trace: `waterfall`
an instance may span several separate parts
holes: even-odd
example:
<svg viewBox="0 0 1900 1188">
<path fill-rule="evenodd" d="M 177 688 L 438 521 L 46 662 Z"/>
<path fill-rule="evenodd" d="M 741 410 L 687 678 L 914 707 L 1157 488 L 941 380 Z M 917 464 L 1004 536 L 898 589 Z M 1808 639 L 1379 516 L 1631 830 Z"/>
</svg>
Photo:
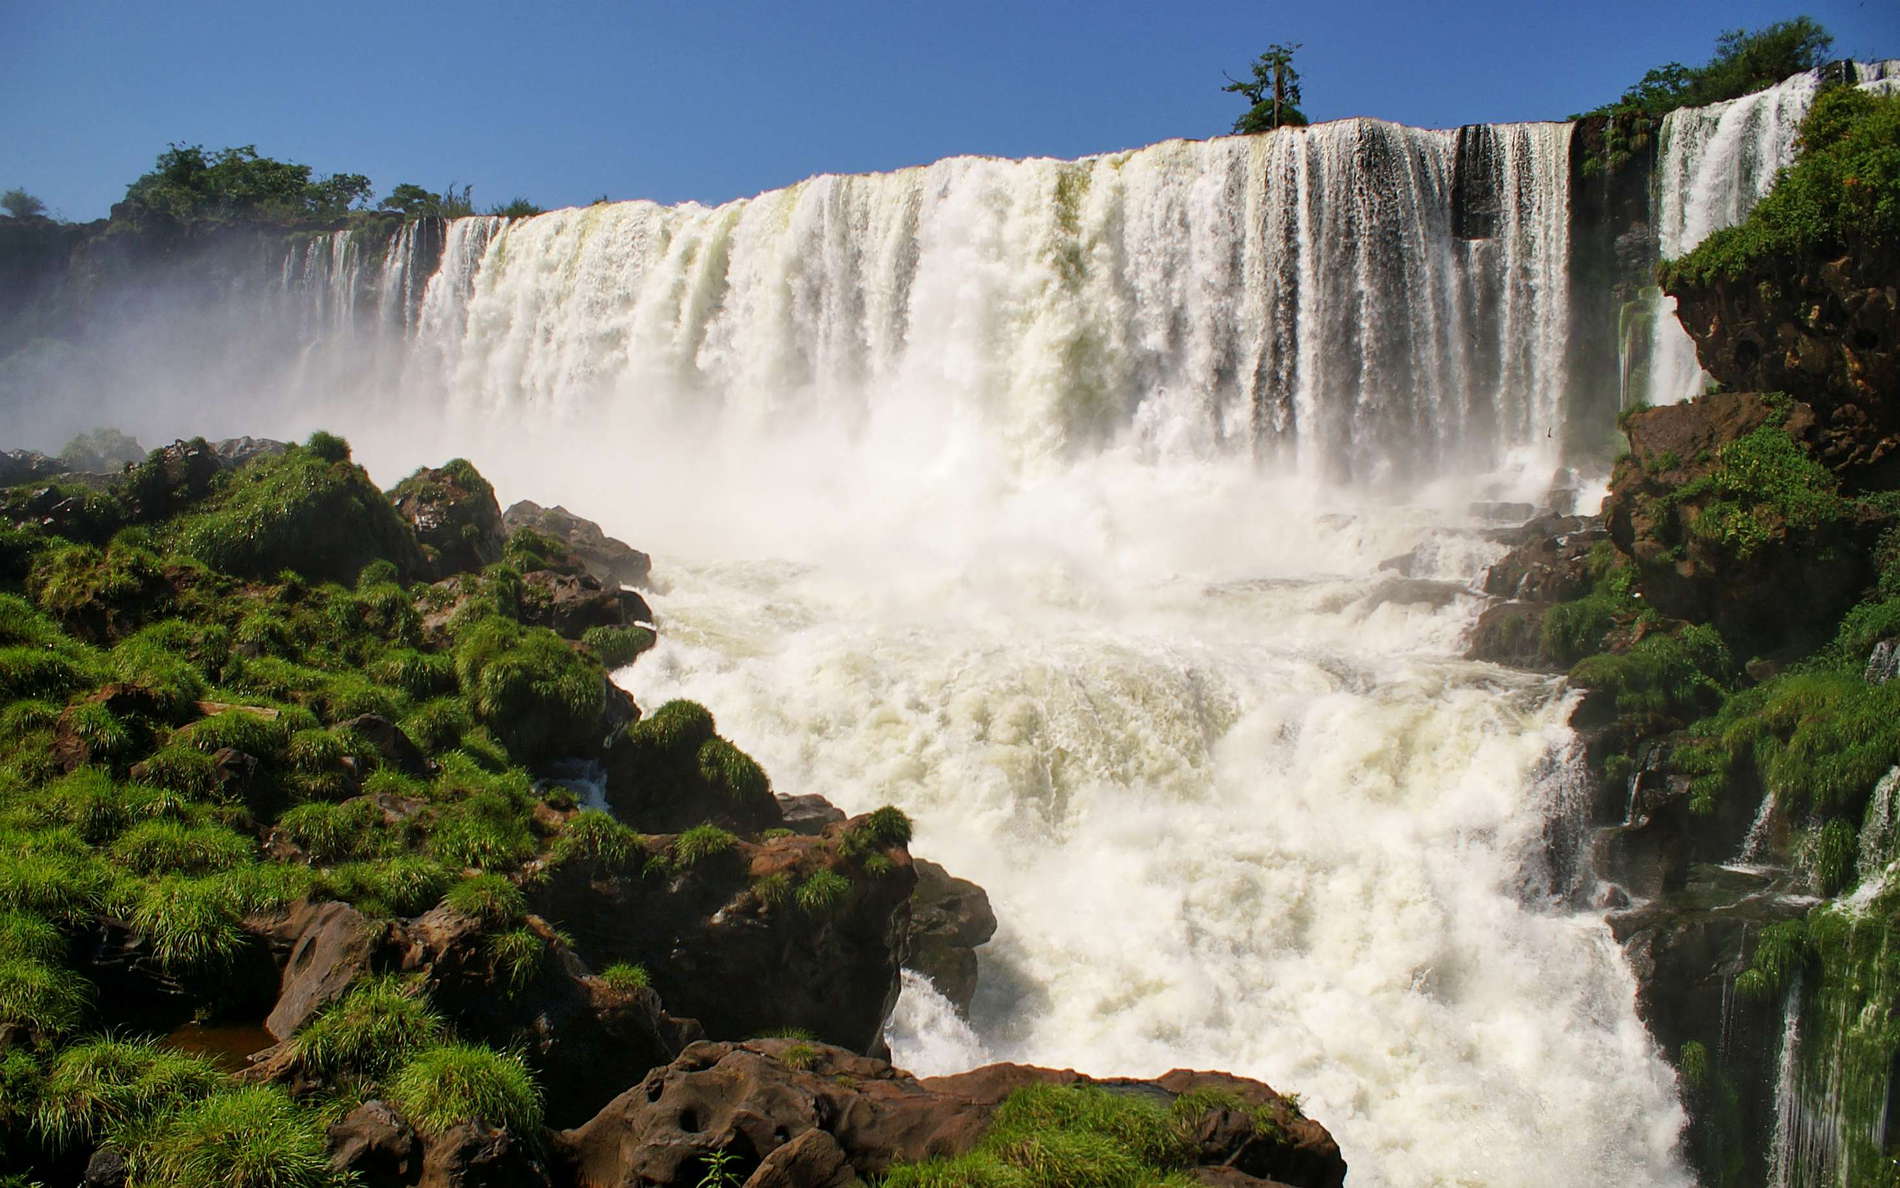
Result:
<svg viewBox="0 0 1900 1188">
<path fill-rule="evenodd" d="M 1557 446 L 1567 313 L 1568 125 L 1511 125 L 1480 130 L 1485 152 L 1460 154 L 1460 135 L 1352 119 L 1271 136 L 1174 143 L 1075 162 L 960 158 L 886 175 L 823 178 L 715 208 L 623 203 L 560 211 L 473 234 L 486 248 L 457 317 L 423 321 L 429 351 L 450 360 L 452 398 L 471 412 L 588 418 L 608 404 L 661 416 L 691 412 L 752 430 L 817 418 L 856 426 L 910 412 L 1006 440 L 1019 458 L 1070 458 L 1120 440 L 1154 455 L 1224 453 L 1263 457 L 1298 473 L 1366 483 L 1495 464 L 1513 448 Z M 1452 189 L 1463 158 L 1480 156 L 1474 185 L 1497 209 L 1484 238 L 1454 236 Z"/>
<path fill-rule="evenodd" d="M 1773 87 L 1726 102 L 1674 111 L 1664 117 L 1654 190 L 1654 222 L 1661 257 L 1672 260 L 1690 252 L 1713 232 L 1740 223 L 1773 186 L 1778 172 L 1794 160 L 1799 127 L 1822 84 L 1823 69 L 1792 76 Z M 1649 342 L 1649 384 L 1646 398 L 1650 404 L 1671 404 L 1701 393 L 1711 378 L 1700 368 L 1693 341 L 1677 321 L 1675 299 L 1658 294 Z M 1885 91 L 1900 77 L 1900 62 L 1851 63 L 1857 84 Z"/>
</svg>

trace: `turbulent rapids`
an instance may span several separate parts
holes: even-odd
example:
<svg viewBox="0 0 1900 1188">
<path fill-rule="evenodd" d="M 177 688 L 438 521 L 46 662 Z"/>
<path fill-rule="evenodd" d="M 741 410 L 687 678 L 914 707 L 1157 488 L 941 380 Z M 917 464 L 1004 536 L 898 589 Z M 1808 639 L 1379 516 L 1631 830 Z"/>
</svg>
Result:
<svg viewBox="0 0 1900 1188">
<path fill-rule="evenodd" d="M 1682 1185 L 1676 1081 L 1639 1022 L 1624 957 L 1550 843 L 1588 813 L 1560 683 L 1459 658 L 1482 600 L 1469 586 L 1502 551 L 1470 512 L 1474 500 L 1541 500 L 1563 455 L 1571 361 L 1570 125 L 1534 123 L 1431 132 L 1354 119 L 1266 136 L 1174 143 L 1075 162 L 961 158 L 887 175 L 822 178 L 714 208 L 630 203 L 407 227 L 386 245 L 344 231 L 299 245 L 230 323 L 288 325 L 296 347 L 193 362 L 239 376 L 249 431 L 342 430 L 383 477 L 465 452 L 505 490 L 566 499 L 657 556 L 662 645 L 618 676 L 643 704 L 692 696 L 791 793 L 819 791 L 852 811 L 896 802 L 918 821 L 916 850 L 985 885 L 1001 920 L 968 1021 L 912 978 L 890 1027 L 897 1062 L 936 1073 L 999 1058 L 1141 1076 L 1178 1066 L 1231 1069 L 1298 1092 L 1341 1141 L 1359 1185 Z M 1663 203 L 1678 244 L 1709 214 L 1682 164 Z M 147 436 L 216 428 L 155 402 L 116 419 Z"/>
</svg>

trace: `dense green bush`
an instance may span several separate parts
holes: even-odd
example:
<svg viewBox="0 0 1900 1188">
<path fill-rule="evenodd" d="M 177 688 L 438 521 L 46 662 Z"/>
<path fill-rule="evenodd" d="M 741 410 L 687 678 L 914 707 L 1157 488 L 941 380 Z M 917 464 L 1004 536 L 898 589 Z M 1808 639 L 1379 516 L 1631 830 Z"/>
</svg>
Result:
<svg viewBox="0 0 1900 1188">
<path fill-rule="evenodd" d="M 225 1080 L 209 1061 L 146 1041 L 106 1038 L 67 1047 L 54 1057 L 42 1086 L 35 1116 L 36 1128 L 54 1149 L 70 1148 L 147 1119 L 160 1112 L 212 1094 Z"/>
<path fill-rule="evenodd" d="M 606 694 L 601 670 L 586 661 L 553 632 L 543 628 L 528 628 L 495 614 L 473 624 L 462 632 L 455 649 L 456 674 L 476 722 L 486 727 L 518 760 L 534 763 L 578 752 L 595 741 Z"/>
<path fill-rule="evenodd" d="M 1734 674 L 1734 661 L 1719 633 L 1705 624 L 1645 636 L 1624 653 L 1601 654 L 1584 659 L 1572 668 L 1570 677 L 1578 686 L 1610 693 L 1618 715 L 1675 718 L 1687 723 L 1717 706 Z"/>
</svg>

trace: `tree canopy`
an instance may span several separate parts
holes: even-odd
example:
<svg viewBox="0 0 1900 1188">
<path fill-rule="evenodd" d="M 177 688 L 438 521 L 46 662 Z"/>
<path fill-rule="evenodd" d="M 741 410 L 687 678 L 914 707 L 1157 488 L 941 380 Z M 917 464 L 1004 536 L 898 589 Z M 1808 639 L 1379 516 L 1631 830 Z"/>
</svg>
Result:
<svg viewBox="0 0 1900 1188">
<path fill-rule="evenodd" d="M 1252 78 L 1247 80 L 1230 79 L 1223 91 L 1242 95 L 1250 105 L 1248 110 L 1235 120 L 1232 130 L 1240 134 L 1267 131 L 1284 126 L 1303 126 L 1309 122 L 1298 106 L 1302 101 L 1298 72 L 1291 65 L 1293 56 L 1301 47 L 1299 43 L 1275 43 L 1256 59 L 1251 68 Z"/>
<path fill-rule="evenodd" d="M 1718 35 L 1715 55 L 1701 67 L 1689 67 L 1674 61 L 1650 70 L 1618 100 L 1583 114 L 1590 115 L 1640 115 L 1660 116 L 1679 107 L 1715 103 L 1764 89 L 1794 74 L 1823 64 L 1833 39 L 1824 27 L 1805 15 L 1754 30 L 1732 29 Z"/>
<path fill-rule="evenodd" d="M 207 152 L 202 146 L 174 144 L 158 157 L 155 167 L 128 186 L 125 202 L 135 215 L 149 213 L 186 223 L 246 221 L 291 222 L 338 219 L 367 200 L 372 190 L 369 180 L 361 174 L 334 174 L 313 180 L 311 166 L 262 157 L 253 144 Z"/>
<path fill-rule="evenodd" d="M 46 207 L 44 202 L 20 188 L 15 187 L 0 194 L 0 210 L 4 210 L 7 215 L 16 218 L 30 218 L 44 215 Z"/>
</svg>

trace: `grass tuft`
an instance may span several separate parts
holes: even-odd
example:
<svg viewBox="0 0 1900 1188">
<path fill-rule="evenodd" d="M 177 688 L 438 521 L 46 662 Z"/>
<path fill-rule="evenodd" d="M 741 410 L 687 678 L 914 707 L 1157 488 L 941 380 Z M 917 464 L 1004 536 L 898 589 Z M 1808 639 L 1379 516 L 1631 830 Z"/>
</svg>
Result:
<svg viewBox="0 0 1900 1188">
<path fill-rule="evenodd" d="M 388 1085 L 389 1096 L 415 1128 L 427 1137 L 439 1137 L 461 1123 L 472 1123 L 506 1128 L 531 1143 L 537 1136 L 543 1116 L 539 1090 L 521 1057 L 475 1045 L 445 1044 L 425 1049 L 406 1062 Z"/>
</svg>

